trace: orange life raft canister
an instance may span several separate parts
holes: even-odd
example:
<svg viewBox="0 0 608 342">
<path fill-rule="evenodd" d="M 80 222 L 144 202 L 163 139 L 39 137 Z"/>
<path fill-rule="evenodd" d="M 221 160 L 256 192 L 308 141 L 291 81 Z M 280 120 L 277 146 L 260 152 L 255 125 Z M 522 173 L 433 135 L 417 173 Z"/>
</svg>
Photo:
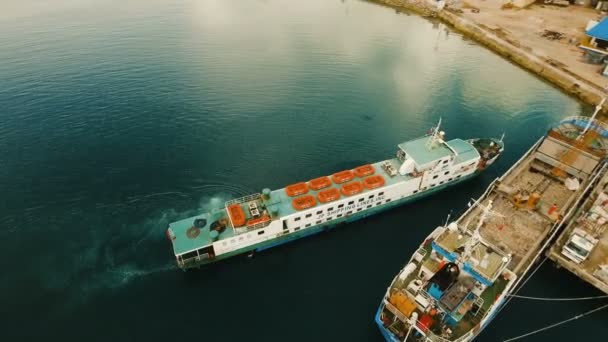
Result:
<svg viewBox="0 0 608 342">
<path fill-rule="evenodd" d="M 291 197 L 300 196 L 298 195 L 306 194 L 308 191 L 308 187 L 306 183 L 302 182 L 294 184 L 293 184 L 286 187 L 285 190 L 286 194 Z"/>
<path fill-rule="evenodd" d="M 315 191 L 328 187 L 331 185 L 331 181 L 330 181 L 329 177 L 325 176 L 314 179 L 308 182 L 309 188 Z"/>
<path fill-rule="evenodd" d="M 334 188 L 330 188 L 330 189 L 320 191 L 317 195 L 318 200 L 323 203 L 334 201 L 340 198 L 340 192 L 338 189 Z"/>
<path fill-rule="evenodd" d="M 314 196 L 312 195 L 307 195 L 305 196 L 297 197 L 292 200 L 292 206 L 297 210 L 302 210 L 310 208 L 316 205 L 316 201 Z"/>
<path fill-rule="evenodd" d="M 228 212 L 230 216 L 232 223 L 235 227 L 239 227 L 244 225 L 246 221 L 246 219 L 244 211 L 240 204 L 235 204 L 228 207 Z"/>
<path fill-rule="evenodd" d="M 343 195 L 347 196 L 351 196 L 359 193 L 363 191 L 363 185 L 359 182 L 354 181 L 356 182 L 352 182 L 342 185 L 341 190 L 340 190 Z"/>
<path fill-rule="evenodd" d="M 350 170 L 347 170 L 339 172 L 333 174 L 332 177 L 333 182 L 337 184 L 348 182 L 354 178 L 354 173 Z"/>
<path fill-rule="evenodd" d="M 371 164 L 367 164 L 367 165 L 360 166 L 354 169 L 354 172 L 357 177 L 362 178 L 371 175 L 375 173 L 375 169 L 374 168 Z"/>
<path fill-rule="evenodd" d="M 386 183 L 385 182 L 384 178 L 380 175 L 373 175 L 375 176 L 370 176 L 363 179 L 363 185 L 368 189 L 374 189 L 382 186 Z"/>
</svg>

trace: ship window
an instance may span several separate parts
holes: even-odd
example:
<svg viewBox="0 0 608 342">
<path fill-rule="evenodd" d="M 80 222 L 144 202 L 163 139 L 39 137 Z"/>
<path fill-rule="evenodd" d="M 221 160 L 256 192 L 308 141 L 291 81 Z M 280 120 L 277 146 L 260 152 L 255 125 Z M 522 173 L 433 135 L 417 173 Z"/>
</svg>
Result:
<svg viewBox="0 0 608 342">
<path fill-rule="evenodd" d="M 377 202 L 376 205 L 377 206 L 381 204 L 381 202 Z"/>
<path fill-rule="evenodd" d="M 443 161 L 444 164 L 448 162 L 450 160 L 447 159 Z"/>
<path fill-rule="evenodd" d="M 354 201 L 350 201 L 349 203 L 348 201 L 348 205 L 353 205 L 354 203 Z"/>
<path fill-rule="evenodd" d="M 444 182 L 445 181 L 440 181 L 439 185 L 440 184 L 443 184 Z"/>
<path fill-rule="evenodd" d="M 415 194 L 419 191 L 417 190 L 415 190 L 414 189 L 413 194 Z"/>
<path fill-rule="evenodd" d="M 384 194 L 384 192 L 380 192 L 379 194 L 378 192 L 378 196 L 383 196 Z"/>
<path fill-rule="evenodd" d="M 294 231 L 296 231 L 300 230 L 300 227 L 296 227 L 295 229 L 294 227 Z"/>
<path fill-rule="evenodd" d="M 332 217 L 329 217 L 325 220 L 328 221 L 329 221 L 333 219 Z"/>
<path fill-rule="evenodd" d="M 372 205 L 368 205 L 366 208 L 368 209 L 372 207 Z"/>
<path fill-rule="evenodd" d="M 285 219 L 283 222 L 283 230 L 287 230 L 288 229 L 287 222 Z"/>
<path fill-rule="evenodd" d="M 330 207 L 326 210 L 329 212 L 329 211 L 333 211 L 333 207 Z"/>
<path fill-rule="evenodd" d="M 307 223 L 305 227 L 310 227 L 311 226 L 310 222 L 308 225 Z"/>
<path fill-rule="evenodd" d="M 318 220 L 320 221 L 316 221 L 316 224 L 321 224 L 322 222 L 322 220 Z"/>
<path fill-rule="evenodd" d="M 387 203 L 391 201 L 391 199 L 388 199 L 384 202 Z"/>
<path fill-rule="evenodd" d="M 260 231 L 258 231 L 257 234 L 260 235 L 264 234 L 264 231 L 262 230 Z"/>
<path fill-rule="evenodd" d="M 436 184 L 431 184 L 431 187 L 435 187 Z"/>
<path fill-rule="evenodd" d="M 340 208 L 344 207 L 344 204 L 340 204 L 339 206 L 338 204 L 338 208 Z"/>
<path fill-rule="evenodd" d="M 345 214 L 348 215 L 352 214 L 352 211 L 349 211 Z"/>
<path fill-rule="evenodd" d="M 375 196 L 373 195 L 371 195 L 367 198 L 371 199 Z"/>
<path fill-rule="evenodd" d="M 453 179 L 454 178 L 449 178 L 448 181 L 452 181 Z"/>
<path fill-rule="evenodd" d="M 357 210 L 358 212 L 362 210 L 362 208 L 358 208 Z"/>
<path fill-rule="evenodd" d="M 364 198 L 361 198 L 357 201 L 361 202 L 364 201 Z"/>
<path fill-rule="evenodd" d="M 302 218 L 298 217 L 297 217 L 293 220 L 296 221 L 298 221 Z"/>
<path fill-rule="evenodd" d="M 322 211 L 317 211 L 316 214 L 318 215 L 322 214 Z"/>
<path fill-rule="evenodd" d="M 343 216 L 342 214 L 338 214 L 337 217 L 339 218 Z"/>
<path fill-rule="evenodd" d="M 460 178 L 462 176 L 460 175 L 459 175 L 455 178 Z"/>
<path fill-rule="evenodd" d="M 196 257 L 198 256 L 197 251 L 193 251 L 181 255 L 182 259 L 184 260 Z"/>
<path fill-rule="evenodd" d="M 436 176 L 433 176 L 433 180 L 434 179 L 438 178 L 438 175 L 434 175 Z"/>
<path fill-rule="evenodd" d="M 306 216 L 304 217 L 308 218 L 312 216 L 312 214 L 306 214 Z"/>
</svg>

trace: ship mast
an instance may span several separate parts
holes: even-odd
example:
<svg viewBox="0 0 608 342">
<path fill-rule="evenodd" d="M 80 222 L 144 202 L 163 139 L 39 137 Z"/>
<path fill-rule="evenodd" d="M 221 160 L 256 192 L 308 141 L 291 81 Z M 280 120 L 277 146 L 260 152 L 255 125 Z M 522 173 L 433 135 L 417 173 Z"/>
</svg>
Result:
<svg viewBox="0 0 608 342">
<path fill-rule="evenodd" d="M 587 132 L 591 126 L 597 115 L 602 108 L 603 104 L 606 100 L 606 98 L 603 98 L 601 102 L 597 105 L 596 104 L 595 110 L 593 114 L 590 118 L 586 126 L 583 131 L 579 134 L 576 140 L 578 140 L 582 139 Z"/>
<path fill-rule="evenodd" d="M 440 116 L 437 126 L 432 129 L 432 132 L 430 137 L 427 142 L 425 147 L 430 150 L 431 149 L 433 148 L 435 144 L 438 139 L 438 137 L 440 134 L 440 128 L 442 120 Z"/>
</svg>

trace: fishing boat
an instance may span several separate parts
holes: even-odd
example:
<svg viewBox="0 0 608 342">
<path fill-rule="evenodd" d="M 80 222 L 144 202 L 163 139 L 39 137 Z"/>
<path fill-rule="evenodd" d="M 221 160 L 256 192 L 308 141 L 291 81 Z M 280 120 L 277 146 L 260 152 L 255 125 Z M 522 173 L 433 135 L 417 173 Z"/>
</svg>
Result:
<svg viewBox="0 0 608 342">
<path fill-rule="evenodd" d="M 170 224 L 167 230 L 167 235 L 172 244 L 177 265 L 184 270 L 215 262 L 235 255 L 263 250 L 332 228 L 338 224 L 352 221 L 418 199 L 474 177 L 494 162 L 505 148 L 502 139 L 486 138 L 445 140 L 445 133 L 440 130 L 441 121 L 424 136 L 399 144 L 395 158 L 361 166 L 293 184 L 277 190 L 264 189 L 261 193 L 253 194 L 225 202 L 222 207 Z"/>
<path fill-rule="evenodd" d="M 532 148 L 501 177 L 493 182 L 479 199 L 469 203 L 469 208 L 457 219 L 433 230 L 390 284 L 376 313 L 375 320 L 386 341 L 426 342 L 435 341 L 471 341 L 484 329 L 525 283 L 526 276 L 557 233 L 562 222 L 568 218 L 599 175 L 608 149 L 608 131 L 602 123 L 594 119 L 599 107 L 593 117 L 569 117 L 550 128 L 547 134 L 536 142 Z"/>
</svg>

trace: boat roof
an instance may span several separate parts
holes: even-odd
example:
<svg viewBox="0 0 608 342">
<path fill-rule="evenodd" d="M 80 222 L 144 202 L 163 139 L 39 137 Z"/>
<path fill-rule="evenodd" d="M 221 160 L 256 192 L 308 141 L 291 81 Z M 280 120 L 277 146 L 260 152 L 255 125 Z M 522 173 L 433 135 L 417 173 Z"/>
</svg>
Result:
<svg viewBox="0 0 608 342">
<path fill-rule="evenodd" d="M 475 148 L 468 142 L 461 139 L 454 139 L 440 144 L 436 144 L 433 148 L 427 148 L 428 143 L 432 136 L 426 136 L 417 139 L 401 143 L 397 146 L 408 155 L 418 166 L 422 166 L 443 158 L 454 155 L 456 158 L 455 163 L 460 163 L 464 161 L 471 160 L 479 157 L 479 154 Z"/>
</svg>

